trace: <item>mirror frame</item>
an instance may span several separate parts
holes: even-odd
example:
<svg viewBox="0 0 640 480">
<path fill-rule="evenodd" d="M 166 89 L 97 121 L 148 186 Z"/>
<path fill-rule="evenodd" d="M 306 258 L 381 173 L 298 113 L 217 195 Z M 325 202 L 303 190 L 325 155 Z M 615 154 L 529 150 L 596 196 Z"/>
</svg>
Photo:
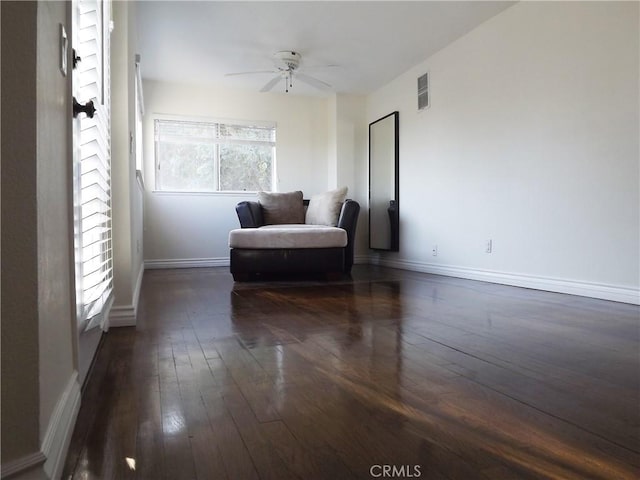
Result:
<svg viewBox="0 0 640 480">
<path fill-rule="evenodd" d="M 369 218 L 369 248 L 372 250 L 385 251 L 399 251 L 399 112 L 395 111 L 380 118 L 369 124 Z M 393 198 L 390 199 L 390 204 L 388 208 L 390 235 L 389 248 L 377 246 L 372 246 L 372 201 L 372 129 L 376 124 L 389 118 L 393 116 L 393 132 L 394 152 L 393 159 L 389 159 L 394 163 L 392 165 L 394 178 L 393 183 L 394 187 Z"/>
</svg>

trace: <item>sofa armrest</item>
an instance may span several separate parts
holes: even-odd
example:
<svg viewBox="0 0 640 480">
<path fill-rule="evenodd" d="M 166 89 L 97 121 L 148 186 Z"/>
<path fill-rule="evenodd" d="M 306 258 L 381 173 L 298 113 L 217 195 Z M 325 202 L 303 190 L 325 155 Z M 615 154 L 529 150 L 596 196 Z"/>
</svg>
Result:
<svg viewBox="0 0 640 480">
<path fill-rule="evenodd" d="M 256 228 L 264 225 L 264 222 L 261 205 L 257 202 L 253 201 L 244 201 L 237 204 L 236 209 L 241 228 Z"/>
<path fill-rule="evenodd" d="M 355 234 L 355 230 L 357 225 L 358 217 L 360 209 L 359 203 L 351 199 L 347 199 L 343 204 L 341 210 L 337 226 L 346 230 L 348 235 Z"/>
<path fill-rule="evenodd" d="M 342 207 L 337 226 L 347 231 L 348 242 L 345 253 L 345 273 L 350 273 L 354 258 L 354 250 L 355 236 L 360 208 L 359 203 L 353 200 L 346 199 Z"/>
</svg>

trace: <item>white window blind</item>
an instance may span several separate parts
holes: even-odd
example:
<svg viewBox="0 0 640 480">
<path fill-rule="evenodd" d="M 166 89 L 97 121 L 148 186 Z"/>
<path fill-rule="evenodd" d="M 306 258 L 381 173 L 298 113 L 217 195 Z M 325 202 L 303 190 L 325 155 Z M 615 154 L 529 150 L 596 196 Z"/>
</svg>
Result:
<svg viewBox="0 0 640 480">
<path fill-rule="evenodd" d="M 79 10 L 78 55 L 82 58 L 77 67 L 78 92 L 80 104 L 92 100 L 97 111 L 92 119 L 83 114 L 80 115 L 79 177 L 76 181 L 76 206 L 78 213 L 76 221 L 76 253 L 79 265 L 78 292 L 78 322 L 87 329 L 102 323 L 112 301 L 113 279 L 111 199 L 110 136 L 110 97 L 109 42 L 111 21 L 110 16 L 110 2 L 99 0 L 79 0 L 78 5 Z"/>
</svg>

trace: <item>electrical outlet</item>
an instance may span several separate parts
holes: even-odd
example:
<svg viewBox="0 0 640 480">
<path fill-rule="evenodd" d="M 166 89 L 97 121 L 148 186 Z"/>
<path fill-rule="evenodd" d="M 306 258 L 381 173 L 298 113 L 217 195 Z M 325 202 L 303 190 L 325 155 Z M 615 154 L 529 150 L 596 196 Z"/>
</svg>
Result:
<svg viewBox="0 0 640 480">
<path fill-rule="evenodd" d="M 486 247 L 485 252 L 488 253 L 492 253 L 492 239 L 488 239 L 486 243 Z"/>
<path fill-rule="evenodd" d="M 438 254 L 438 246 L 436 245 L 435 244 L 432 248 L 432 254 L 433 256 L 437 256 Z"/>
</svg>

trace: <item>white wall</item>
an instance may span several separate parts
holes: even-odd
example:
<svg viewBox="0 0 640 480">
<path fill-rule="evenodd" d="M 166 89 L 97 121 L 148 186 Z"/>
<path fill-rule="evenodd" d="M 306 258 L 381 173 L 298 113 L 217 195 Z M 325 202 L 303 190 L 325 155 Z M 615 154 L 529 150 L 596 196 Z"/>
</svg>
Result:
<svg viewBox="0 0 640 480">
<path fill-rule="evenodd" d="M 38 268 L 40 385 L 40 397 L 41 441 L 44 436 L 57 404 L 74 372 L 73 344 L 75 336 L 75 290 L 72 253 L 72 188 L 70 161 L 71 151 L 67 140 L 71 138 L 68 104 L 68 78 L 61 74 L 59 68 L 59 23 L 66 24 L 68 3 L 60 2 L 43 2 L 38 5 L 38 62 L 37 85 L 38 109 L 37 127 L 38 241 Z"/>
<path fill-rule="evenodd" d="M 349 186 L 348 198 L 358 201 L 361 207 L 356 233 L 355 250 L 355 263 L 368 263 L 368 212 L 366 207 L 368 200 L 368 177 L 361 173 L 367 171 L 368 165 L 362 170 L 357 169 L 362 165 L 362 161 L 367 162 L 368 126 L 365 115 L 366 109 L 366 96 L 338 94 L 336 98 L 335 115 L 335 174 L 336 178 L 335 185 L 329 185 L 333 188 L 345 185 Z"/>
<path fill-rule="evenodd" d="M 114 2 L 112 6 L 113 10 L 114 30 L 112 34 L 111 54 L 112 112 L 112 195 L 114 270 L 114 304 L 110 314 L 109 322 L 111 326 L 135 325 L 139 292 L 143 269 L 142 237 L 143 211 L 143 198 L 141 188 L 136 178 L 135 139 L 131 149 L 130 137 L 135 131 L 135 58 L 137 39 L 135 15 L 136 11 L 134 2 Z"/>
<path fill-rule="evenodd" d="M 2 280 L 1 390 L 1 455 L 3 473 L 11 462 L 18 462 L 39 452 L 39 326 L 38 320 L 37 189 L 37 98 L 36 94 L 37 64 L 37 3 L 1 2 L 0 7 L 2 14 L 2 178 Z"/>
<path fill-rule="evenodd" d="M 370 122 L 397 109 L 400 113 L 400 253 L 383 255 L 382 263 L 407 268 L 637 302 L 639 281 L 639 183 L 638 2 L 521 2 L 503 12 L 368 97 L 366 119 Z M 430 72 L 431 108 L 417 113 L 416 78 L 426 71 Z M 486 240 L 493 239 L 493 254 L 484 253 Z M 431 246 L 438 244 L 438 257 L 431 254 Z"/>
<path fill-rule="evenodd" d="M 209 86 L 200 87 L 144 81 L 145 111 L 144 124 L 145 152 L 145 211 L 144 252 L 146 266 L 227 265 L 229 256 L 228 231 L 239 227 L 234 205 L 243 200 L 256 197 L 252 194 L 176 194 L 155 192 L 153 129 L 154 114 L 163 114 L 222 119 L 273 121 L 277 123 L 277 191 L 302 190 L 306 198 L 328 189 L 327 138 L 327 100 L 322 98 L 297 96 L 277 93 L 262 93 Z"/>
<path fill-rule="evenodd" d="M 71 120 L 70 73 L 64 77 L 59 68 L 60 24 L 64 25 L 70 37 L 70 3 L 60 2 L 2 2 L 2 107 L 2 168 L 2 240 L 5 256 L 2 263 L 2 317 L 2 475 L 14 478 L 59 478 L 79 406 L 80 390 L 74 358 L 75 318 L 72 217 L 71 158 Z"/>
</svg>

